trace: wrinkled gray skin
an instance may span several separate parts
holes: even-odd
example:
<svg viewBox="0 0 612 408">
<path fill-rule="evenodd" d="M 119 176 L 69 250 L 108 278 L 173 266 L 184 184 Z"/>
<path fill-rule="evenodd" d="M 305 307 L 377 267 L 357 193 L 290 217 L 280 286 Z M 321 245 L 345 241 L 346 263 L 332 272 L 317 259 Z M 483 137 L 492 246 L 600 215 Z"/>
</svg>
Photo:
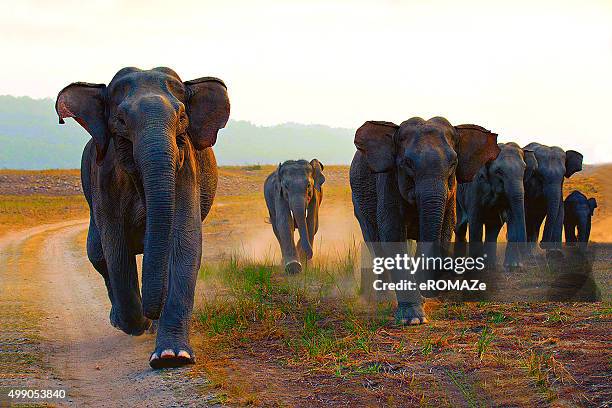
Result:
<svg viewBox="0 0 612 408">
<path fill-rule="evenodd" d="M 283 263 L 286 272 L 292 274 L 302 272 L 302 263 L 312 258 L 314 237 L 318 230 L 318 214 L 323 195 L 322 186 L 325 181 L 323 173 L 324 166 L 316 158 L 309 162 L 305 160 L 289 160 L 279 165 L 277 169 L 266 178 L 264 185 L 264 194 L 273 230 L 281 248 Z M 298 229 L 300 237 L 296 248 L 294 241 L 294 228 Z"/>
<path fill-rule="evenodd" d="M 72 83 L 59 93 L 55 106 L 62 124 L 65 117 L 74 117 L 92 136 L 83 153 L 81 170 L 83 190 L 90 208 L 90 223 L 87 241 L 87 253 L 90 261 L 104 279 L 112 306 L 110 314 L 111 324 L 128 334 L 140 335 L 152 325 L 152 320 L 159 319 L 156 344 L 149 363 L 155 368 L 193 363 L 195 358 L 188 339 L 188 328 L 193 305 L 195 283 L 201 260 L 202 244 L 201 224 L 211 208 L 217 185 L 216 161 L 211 146 L 215 143 L 218 130 L 224 127 L 228 119 L 230 106 L 225 85 L 216 78 L 205 78 L 184 82 L 168 67 L 145 71 L 135 68 L 124 68 L 118 72 L 107 86 L 102 84 Z M 142 269 L 142 299 L 140 294 L 135 255 L 144 253 Z"/>
<path fill-rule="evenodd" d="M 485 227 L 485 242 L 496 242 L 502 225 L 507 222 L 507 239 L 508 243 L 519 242 L 526 242 L 526 234 L 524 204 L 524 180 L 530 178 L 537 166 L 537 162 L 532 151 L 521 149 L 516 143 L 499 143 L 500 153 L 496 159 L 487 163 L 481 168 L 472 182 L 459 185 L 457 191 L 457 217 L 456 242 L 466 242 L 466 233 L 469 225 L 469 234 L 470 242 L 482 242 L 483 226 Z M 512 268 L 521 266 L 520 252 L 518 246 L 508 245 L 503 266 Z"/>
<path fill-rule="evenodd" d="M 532 176 L 525 181 L 525 210 L 527 238 L 529 242 L 536 243 L 538 239 L 542 222 L 546 218 L 541 240 L 543 248 L 550 249 L 559 248 L 562 238 L 562 230 L 564 217 L 563 190 L 564 178 L 568 178 L 576 172 L 582 170 L 582 154 L 572 150 L 564 151 L 558 147 L 551 147 L 535 143 L 531 143 L 523 147 L 534 152 L 538 165 Z"/>
<path fill-rule="evenodd" d="M 355 137 L 356 152 L 350 167 L 350 182 L 355 215 L 360 225 L 365 241 L 375 256 L 384 256 L 385 243 L 405 242 L 408 238 L 424 243 L 444 244 L 450 241 L 455 224 L 456 196 L 456 181 L 469 182 L 484 163 L 495 158 L 499 152 L 496 140 L 496 135 L 474 125 L 463 125 L 455 128 L 444 118 L 436 117 L 426 121 L 420 118 L 412 118 L 398 126 L 392 123 L 369 121 L 357 130 Z M 399 324 L 418 324 L 428 322 L 422 307 L 422 297 L 417 291 L 396 291 L 398 306 L 395 316 Z M 391 271 L 392 280 L 396 281 L 407 278 L 396 271 Z M 425 256 L 432 256 L 435 246 L 424 246 Z"/>
<path fill-rule="evenodd" d="M 586 245 L 589 241 L 591 228 L 591 221 L 595 208 L 597 208 L 597 202 L 595 198 L 587 198 L 584 194 L 579 191 L 574 191 L 564 200 L 564 226 L 566 241 L 567 244 L 571 245 L 578 243 Z"/>
</svg>

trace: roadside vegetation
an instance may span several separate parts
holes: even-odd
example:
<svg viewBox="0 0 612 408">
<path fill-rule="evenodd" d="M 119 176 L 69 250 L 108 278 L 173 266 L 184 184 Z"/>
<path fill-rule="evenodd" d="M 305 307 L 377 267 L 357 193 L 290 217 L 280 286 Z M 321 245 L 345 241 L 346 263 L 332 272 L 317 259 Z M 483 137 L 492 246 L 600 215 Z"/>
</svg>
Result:
<svg viewBox="0 0 612 408">
<path fill-rule="evenodd" d="M 270 261 L 254 261 L 236 256 L 225 262 L 202 268 L 194 320 L 194 340 L 199 360 L 193 375 L 208 375 L 223 402 L 259 405 L 275 401 L 278 406 L 300 406 L 348 401 L 354 404 L 372 404 L 440 406 L 488 406 L 492 405 L 545 406 L 568 404 L 587 406 L 594 401 L 603 401 L 604 394 L 593 394 L 600 376 L 605 374 L 600 364 L 610 364 L 605 340 L 609 334 L 610 305 L 606 303 L 573 305 L 556 303 L 516 304 L 426 302 L 426 309 L 432 320 L 430 325 L 398 328 L 391 317 L 392 302 L 366 303 L 360 296 L 354 272 L 358 261 L 354 247 L 350 246 L 342 254 L 321 256 L 300 275 L 287 276 Z"/>
</svg>

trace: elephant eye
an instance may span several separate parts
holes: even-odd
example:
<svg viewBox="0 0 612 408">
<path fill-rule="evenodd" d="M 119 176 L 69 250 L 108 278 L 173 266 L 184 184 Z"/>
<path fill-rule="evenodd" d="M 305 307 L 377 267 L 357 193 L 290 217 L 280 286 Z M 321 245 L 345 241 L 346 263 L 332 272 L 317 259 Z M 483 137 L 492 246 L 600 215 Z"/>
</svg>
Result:
<svg viewBox="0 0 612 408">
<path fill-rule="evenodd" d="M 187 115 L 185 112 L 181 112 L 178 123 L 178 128 L 179 132 L 186 132 L 187 128 L 189 124 L 189 120 Z"/>
<path fill-rule="evenodd" d="M 500 176 L 504 176 L 504 174 L 503 170 L 498 168 L 498 169 L 495 170 L 495 173 Z"/>
<path fill-rule="evenodd" d="M 111 130 L 115 135 L 122 137 L 127 137 L 127 126 L 124 119 L 122 117 L 118 116 L 117 116 L 113 122 L 112 120 L 110 124 Z"/>
</svg>

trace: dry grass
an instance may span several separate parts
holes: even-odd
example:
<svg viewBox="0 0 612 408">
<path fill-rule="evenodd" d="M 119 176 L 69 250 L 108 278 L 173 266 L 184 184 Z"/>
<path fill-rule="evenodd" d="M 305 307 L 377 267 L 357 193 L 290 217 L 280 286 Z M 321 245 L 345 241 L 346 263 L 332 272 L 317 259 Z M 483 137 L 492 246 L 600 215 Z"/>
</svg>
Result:
<svg viewBox="0 0 612 408">
<path fill-rule="evenodd" d="M 196 347 L 200 356 L 206 356 L 199 370 L 210 377 L 224 402 L 267 406 L 366 405 L 484 406 L 571 405 L 586 406 L 606 400 L 612 391 L 601 382 L 612 367 L 606 341 L 609 334 L 610 304 L 585 304 L 543 303 L 539 304 L 447 303 L 428 301 L 425 307 L 432 320 L 429 326 L 398 328 L 391 317 L 392 304 L 382 302 L 377 305 L 366 304 L 360 299 L 353 271 L 356 261 L 353 253 L 347 249 L 345 258 L 322 256 L 301 275 L 287 276 L 270 262 L 234 259 L 202 268 L 194 324 Z"/>
<path fill-rule="evenodd" d="M 25 196 L 21 195 L 17 196 L 13 195 L 0 195 L 0 235 L 16 230 L 40 225 L 74 219 L 85 218 L 89 215 L 87 204 L 83 196 L 74 195 L 68 196 L 55 196 L 33 195 Z"/>
</svg>

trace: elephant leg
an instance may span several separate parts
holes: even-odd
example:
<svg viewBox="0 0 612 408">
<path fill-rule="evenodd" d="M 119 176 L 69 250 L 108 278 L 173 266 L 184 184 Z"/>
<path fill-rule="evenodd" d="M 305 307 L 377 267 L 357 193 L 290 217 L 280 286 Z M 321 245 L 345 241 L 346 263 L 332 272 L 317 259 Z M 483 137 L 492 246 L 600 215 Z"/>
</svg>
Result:
<svg viewBox="0 0 612 408">
<path fill-rule="evenodd" d="M 279 215 L 276 208 L 277 204 L 287 207 L 286 203 L 281 202 L 274 197 L 269 199 L 266 197 L 270 219 L 273 231 L 281 249 L 282 261 L 286 272 L 292 274 L 302 272 L 302 265 L 298 260 L 298 256 L 296 248 L 294 244 L 294 236 L 295 226 L 294 221 L 288 208 L 280 208 L 285 211 Z"/>
<path fill-rule="evenodd" d="M 571 222 L 569 220 L 565 220 L 564 225 L 564 230 L 566 242 L 567 244 L 572 245 L 577 241 L 576 232 L 576 225 L 575 225 Z"/>
<path fill-rule="evenodd" d="M 586 221 L 585 225 L 584 226 L 584 231 L 582 236 L 584 240 L 584 243 L 588 243 L 589 239 L 590 239 L 591 225 L 591 221 L 590 216 Z"/>
<path fill-rule="evenodd" d="M 319 206 L 320 200 L 319 193 L 315 193 L 309 204 L 307 213 L 306 224 L 308 232 L 310 246 L 314 249 L 314 239 L 319 227 L 319 222 L 318 218 Z M 303 249 L 301 236 L 298 241 L 297 248 L 299 255 L 300 259 L 303 263 L 307 263 L 307 257 Z"/>
<path fill-rule="evenodd" d="M 101 231 L 101 237 L 112 293 L 111 299 L 118 328 L 130 335 L 140 335 L 151 326 L 151 321 L 144 317 L 138 279 L 135 255 L 129 252 L 130 245 L 122 226 L 113 226 Z"/>
<path fill-rule="evenodd" d="M 285 271 L 290 274 L 300 273 L 302 270 L 302 265 L 299 260 L 299 256 L 294 241 L 294 232 L 295 230 L 292 219 L 291 222 L 286 225 L 281 226 L 273 225 L 273 229 L 281 247 L 281 252 Z"/>
<path fill-rule="evenodd" d="M 290 274 L 298 273 L 302 271 L 302 265 L 299 261 L 298 253 L 296 248 L 294 239 L 295 223 L 287 204 L 279 199 L 281 207 L 283 204 L 287 208 L 276 208 L 275 219 L 273 222 L 273 228 L 280 244 L 284 267 L 286 272 Z"/>
<path fill-rule="evenodd" d="M 471 257 L 479 257 L 482 255 L 483 247 L 482 243 L 483 241 L 483 232 L 484 222 L 481 217 L 479 212 L 474 211 L 470 215 L 468 226 L 469 232 L 469 253 Z"/>
<path fill-rule="evenodd" d="M 558 208 L 557 213 L 557 218 L 554 223 L 551 234 L 551 249 L 556 250 L 560 250 L 561 248 L 562 237 L 562 233 L 564 217 L 564 206 L 562 197 L 561 197 Z"/>
<path fill-rule="evenodd" d="M 491 219 L 486 222 L 485 227 L 485 242 L 496 242 L 500 231 L 503 225 L 502 219 Z"/>
<path fill-rule="evenodd" d="M 463 257 L 466 256 L 467 242 L 467 234 L 469 222 L 468 221 L 468 214 L 459 206 L 457 206 L 457 221 L 455 229 L 455 256 Z"/>
<path fill-rule="evenodd" d="M 103 278 L 106 286 L 109 299 L 111 301 L 110 322 L 114 327 L 119 328 L 119 322 L 115 307 L 114 306 L 115 302 L 113 296 L 113 292 L 106 261 L 103 254 L 102 245 L 100 234 L 93 218 L 90 214 L 90 222 L 88 232 L 86 245 L 88 258 L 92 265 L 100 274 Z"/>
<path fill-rule="evenodd" d="M 526 209 L 526 232 L 528 244 L 527 248 L 529 253 L 533 253 L 536 248 L 540 232 L 540 229 L 546 215 L 545 211 L 536 210 L 532 210 Z"/>
<path fill-rule="evenodd" d="M 460 220 L 457 224 L 455 234 L 455 238 L 457 242 L 461 242 L 463 243 L 467 242 L 467 236 L 468 224 L 467 219 L 463 219 L 465 220 Z"/>
<path fill-rule="evenodd" d="M 167 296 L 161 316 L 158 323 L 156 345 L 149 364 L 154 368 L 174 367 L 186 364 L 195 363 L 195 355 L 189 343 L 189 325 L 192 313 L 197 275 L 200 267 L 202 242 L 201 237 L 201 228 L 195 239 L 199 241 L 194 245 L 190 236 L 176 237 L 169 259 L 168 289 Z M 184 250 L 187 248 L 194 248 L 194 250 Z"/>
<path fill-rule="evenodd" d="M 296 244 L 296 248 L 297 256 L 299 260 L 302 265 L 307 265 L 308 259 L 307 255 L 303 249 L 302 243 L 302 239 L 300 236 Z M 311 242 L 310 236 L 309 234 L 309 240 L 307 241 Z M 312 243 L 311 246 L 312 248 Z"/>
<path fill-rule="evenodd" d="M 493 267 L 497 264 L 496 244 L 499 233 L 503 225 L 503 221 L 498 217 L 493 217 L 485 222 L 485 252 L 487 255 L 487 263 Z"/>
<path fill-rule="evenodd" d="M 467 250 L 466 252 L 467 240 L 467 233 L 468 225 L 467 220 L 462 220 L 456 225 L 455 236 L 455 245 L 454 252 L 455 256 L 463 257 L 466 256 Z"/>
<path fill-rule="evenodd" d="M 406 231 L 411 227 L 406 220 L 410 217 L 409 224 L 418 222 L 414 215 L 407 217 L 403 210 L 403 200 L 400 195 L 395 174 L 391 173 L 381 173 L 376 175 L 377 181 L 377 188 L 376 192 L 377 200 L 377 224 L 379 228 L 382 256 L 395 256 L 397 252 L 408 252 Z M 395 290 L 398 307 L 395 314 L 396 322 L 402 325 L 415 325 L 429 322 L 422 307 L 423 299 L 421 293 L 417 290 Z M 415 281 L 415 276 L 410 274 L 406 271 L 393 268 L 390 272 L 392 281 L 396 284 L 404 280 Z"/>
<path fill-rule="evenodd" d="M 542 210 L 526 208 L 526 214 L 525 212 L 526 222 L 526 226 L 527 240 L 530 242 L 537 242 L 540 234 L 540 229 L 546 215 L 545 208 L 542 212 Z"/>
<path fill-rule="evenodd" d="M 379 242 L 380 238 L 377 220 L 377 180 L 376 175 L 371 173 L 362 154 L 358 151 L 351 165 L 350 172 L 350 185 L 352 193 L 352 198 L 354 214 L 360 226 L 365 243 L 372 243 Z"/>
<path fill-rule="evenodd" d="M 320 199 L 318 193 L 315 193 L 309 205 L 307 213 L 307 217 L 306 221 L 309 234 L 309 238 L 311 246 L 315 245 L 314 244 L 314 237 L 318 231 L 319 225 L 318 215 L 320 203 Z"/>
</svg>

